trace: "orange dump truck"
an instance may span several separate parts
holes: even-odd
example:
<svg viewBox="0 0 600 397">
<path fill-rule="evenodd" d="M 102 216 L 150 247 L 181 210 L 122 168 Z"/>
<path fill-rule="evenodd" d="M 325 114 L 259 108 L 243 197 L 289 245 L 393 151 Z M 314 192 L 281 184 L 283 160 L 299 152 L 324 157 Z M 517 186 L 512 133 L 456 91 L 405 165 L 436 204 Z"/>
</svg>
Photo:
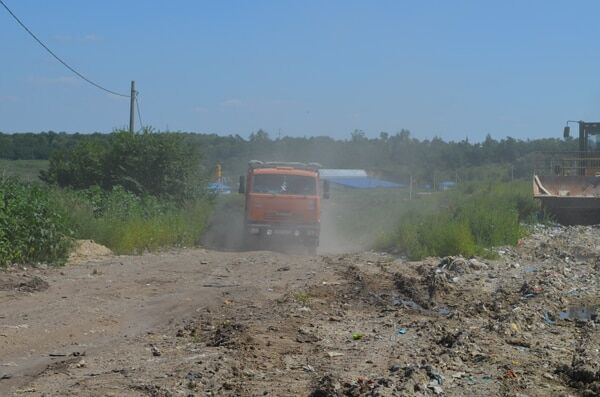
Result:
<svg viewBox="0 0 600 397">
<path fill-rule="evenodd" d="M 279 245 L 294 244 L 300 244 L 306 247 L 312 252 L 316 251 L 319 242 L 321 197 L 328 198 L 329 192 L 329 186 L 326 180 L 322 190 L 319 175 L 320 165 L 315 163 L 267 162 L 254 160 L 249 162 L 247 175 L 240 177 L 239 192 L 245 194 L 245 235 L 248 248 L 257 249 L 275 245 L 276 249 Z"/>
</svg>

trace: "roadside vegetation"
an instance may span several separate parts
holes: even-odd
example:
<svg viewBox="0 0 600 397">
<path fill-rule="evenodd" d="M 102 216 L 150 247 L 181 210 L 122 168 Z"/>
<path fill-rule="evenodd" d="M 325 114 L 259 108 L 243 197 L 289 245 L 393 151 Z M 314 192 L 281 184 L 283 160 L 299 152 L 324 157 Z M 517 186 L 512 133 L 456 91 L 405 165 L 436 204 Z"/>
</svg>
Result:
<svg viewBox="0 0 600 397">
<path fill-rule="evenodd" d="M 211 201 L 207 198 L 199 198 L 182 201 L 172 201 L 161 199 L 150 195 L 140 196 L 126 190 L 120 186 L 115 186 L 112 190 L 106 191 L 96 187 L 78 191 L 70 189 L 52 190 L 58 204 L 64 208 L 67 222 L 77 239 L 89 239 L 106 246 L 117 254 L 137 254 L 166 247 L 187 247 L 197 245 L 205 231 L 208 217 L 211 210 Z"/>
<path fill-rule="evenodd" d="M 490 248 L 506 245 L 515 245 L 527 232 L 527 224 L 544 220 L 539 208 L 531 196 L 529 183 L 523 181 L 509 182 L 486 181 L 468 183 L 448 192 L 440 193 L 421 200 L 408 202 L 404 207 L 400 220 L 391 232 L 382 234 L 374 246 L 378 248 L 406 255 L 410 259 L 415 260 L 430 256 L 462 255 L 467 256 L 480 255 L 489 257 L 494 255 Z"/>
<path fill-rule="evenodd" d="M 66 212 L 49 192 L 48 188 L 21 182 L 14 178 L 0 177 L 0 266 L 15 263 L 64 263 L 71 247 L 71 231 Z"/>
<path fill-rule="evenodd" d="M 205 180 L 199 154 L 178 135 L 154 133 L 151 129 L 135 134 L 120 130 L 100 139 L 94 136 L 78 141 L 75 145 L 54 151 L 50 157 L 47 169 L 41 171 L 41 182 L 27 182 L 28 178 L 0 177 L 0 265 L 16 263 L 38 263 L 63 264 L 67 258 L 73 239 L 91 239 L 106 246 L 117 253 L 135 253 L 175 246 L 191 246 L 199 243 L 205 230 L 213 199 L 204 190 Z"/>
<path fill-rule="evenodd" d="M 432 255 L 491 255 L 490 247 L 516 243 L 526 232 L 526 224 L 538 220 L 539 210 L 532 198 L 529 184 L 531 157 L 537 151 L 570 149 L 575 144 L 573 140 L 546 139 L 527 141 L 512 139 L 495 140 L 489 137 L 481 143 L 447 142 L 440 139 L 417 140 L 406 129 L 392 135 L 383 132 L 375 139 L 356 129 L 346 141 L 322 137 L 272 139 L 267 132 L 260 130 L 244 139 L 238 136 L 223 137 L 209 134 L 163 133 L 148 129 L 133 135 L 126 131 L 91 135 L 56 133 L 0 135 L 0 177 L 2 181 L 2 234 L 1 263 L 65 262 L 70 239 L 91 239 L 108 247 L 117 253 L 138 253 L 165 247 L 203 244 L 227 249 L 239 246 L 241 236 L 234 234 L 241 218 L 243 199 L 236 194 L 215 201 L 204 189 L 212 169 L 219 160 L 235 191 L 236 177 L 244 172 L 248 160 L 253 158 L 294 161 L 317 161 L 329 168 L 365 168 L 382 178 L 406 184 L 412 179 L 416 190 L 411 201 L 407 189 L 367 191 L 333 190 L 332 199 L 324 204 L 324 217 L 333 224 L 345 246 L 384 249 L 416 259 Z M 441 181 L 458 181 L 458 187 L 446 192 L 437 191 Z M 10 232 L 9 219 L 29 233 Z M 31 196 L 36 197 L 38 209 L 26 209 Z M 37 215 L 18 215 L 16 211 L 30 212 Z"/>
</svg>

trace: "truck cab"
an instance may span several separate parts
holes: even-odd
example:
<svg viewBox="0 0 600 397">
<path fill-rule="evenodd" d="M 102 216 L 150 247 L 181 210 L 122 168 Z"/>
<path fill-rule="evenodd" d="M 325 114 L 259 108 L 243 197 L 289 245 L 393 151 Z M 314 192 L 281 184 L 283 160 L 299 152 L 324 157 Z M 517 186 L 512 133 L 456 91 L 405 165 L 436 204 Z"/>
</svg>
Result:
<svg viewBox="0 0 600 397">
<path fill-rule="evenodd" d="M 325 184 L 322 192 L 319 174 L 320 165 L 315 163 L 306 164 L 302 163 L 268 162 L 254 160 L 249 162 L 247 173 L 245 177 L 240 177 L 240 185 L 239 192 L 245 194 L 245 239 L 249 249 L 261 249 L 268 246 L 279 248 L 283 245 L 291 244 L 304 246 L 314 253 L 319 244 L 320 224 L 321 196 L 328 197 L 328 183 Z"/>
</svg>

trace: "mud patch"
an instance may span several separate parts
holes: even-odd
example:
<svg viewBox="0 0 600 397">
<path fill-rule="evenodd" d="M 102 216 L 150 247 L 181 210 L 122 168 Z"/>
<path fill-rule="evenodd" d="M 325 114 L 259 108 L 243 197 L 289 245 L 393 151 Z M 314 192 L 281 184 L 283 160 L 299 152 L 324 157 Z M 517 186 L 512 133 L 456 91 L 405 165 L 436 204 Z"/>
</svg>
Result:
<svg viewBox="0 0 600 397">
<path fill-rule="evenodd" d="M 596 396 L 600 395 L 600 372 L 588 363 L 575 361 L 572 366 L 562 366 L 557 369 L 557 373 L 563 375 L 568 385 L 580 391 L 581 395 L 586 396 Z"/>
<path fill-rule="evenodd" d="M 556 371 L 568 385 L 575 389 L 577 389 L 582 396 L 600 396 L 600 355 L 595 328 L 590 321 L 583 329 L 578 345 L 574 352 L 572 360 L 570 365 L 562 365 L 557 368 Z"/>
</svg>

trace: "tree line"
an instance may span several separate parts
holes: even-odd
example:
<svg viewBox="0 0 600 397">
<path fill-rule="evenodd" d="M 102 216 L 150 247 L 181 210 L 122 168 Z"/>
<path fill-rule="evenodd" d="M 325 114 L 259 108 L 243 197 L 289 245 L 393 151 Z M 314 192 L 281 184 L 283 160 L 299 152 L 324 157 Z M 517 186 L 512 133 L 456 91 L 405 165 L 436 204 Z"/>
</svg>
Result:
<svg viewBox="0 0 600 397">
<path fill-rule="evenodd" d="M 238 135 L 224 136 L 184 132 L 152 132 L 158 136 L 167 135 L 176 137 L 192 148 L 189 152 L 201 159 L 202 167 L 208 175 L 218 162 L 222 164 L 225 174 L 232 178 L 244 172 L 248 160 L 253 159 L 285 161 L 318 162 L 329 168 L 365 168 L 379 177 L 406 183 L 409 177 L 424 183 L 445 180 L 468 180 L 490 177 L 503 179 L 528 177 L 531 173 L 533 158 L 535 152 L 576 150 L 576 140 L 552 138 L 528 140 L 511 138 L 495 139 L 488 135 L 483 142 L 455 141 L 446 141 L 438 137 L 431 139 L 419 139 L 412 137 L 410 131 L 403 129 L 393 134 L 383 132 L 371 139 L 362 130 L 355 130 L 345 139 L 336 139 L 326 136 L 272 138 L 265 130 L 259 130 L 244 138 Z M 0 134 L 0 159 L 49 159 L 58 162 L 73 151 L 92 155 L 96 149 L 100 151 L 114 140 L 113 134 L 69 134 L 51 132 Z"/>
</svg>

